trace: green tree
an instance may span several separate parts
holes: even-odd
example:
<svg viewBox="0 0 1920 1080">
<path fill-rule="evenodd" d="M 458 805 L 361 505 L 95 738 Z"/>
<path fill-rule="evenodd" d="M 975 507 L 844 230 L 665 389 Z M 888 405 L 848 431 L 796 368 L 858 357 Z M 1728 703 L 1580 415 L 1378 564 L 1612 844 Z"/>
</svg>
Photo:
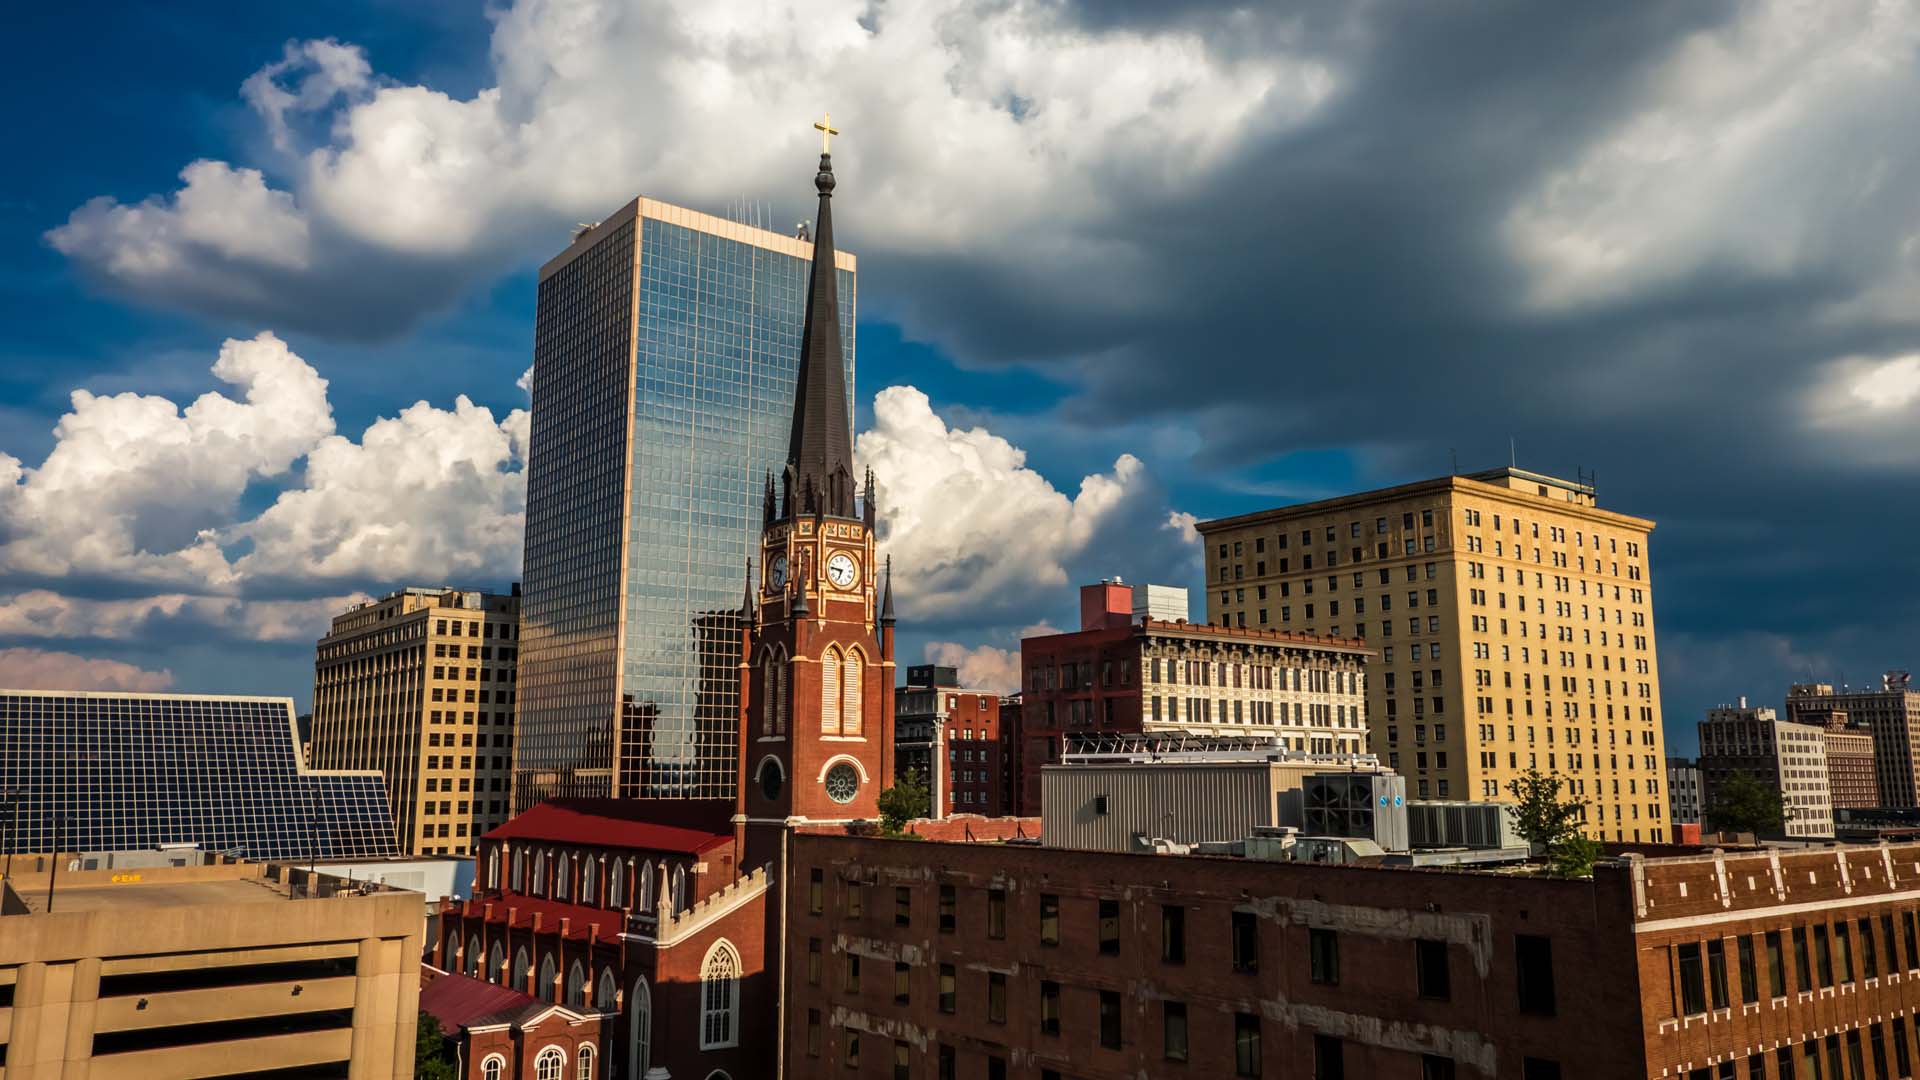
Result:
<svg viewBox="0 0 1920 1080">
<path fill-rule="evenodd" d="M 1515 815 L 1516 832 L 1531 844 L 1547 849 L 1567 835 L 1576 834 L 1585 815 L 1586 800 L 1562 799 L 1560 794 L 1564 781 L 1557 773 L 1544 774 L 1532 766 L 1517 778 L 1509 782 L 1508 789 L 1517 804 Z"/>
<path fill-rule="evenodd" d="M 878 799 L 881 828 L 886 835 L 895 836 L 903 834 L 909 821 L 929 815 L 930 793 L 926 783 L 917 770 L 911 770 L 892 787 L 883 790 Z"/>
<path fill-rule="evenodd" d="M 1602 853 L 1601 845 L 1578 831 L 1565 835 L 1548 848 L 1549 870 L 1553 875 L 1563 877 L 1590 877 L 1595 863 Z"/>
<path fill-rule="evenodd" d="M 1737 771 L 1717 788 L 1712 804 L 1706 808 L 1706 819 L 1721 831 L 1748 832 L 1758 835 L 1781 833 L 1785 827 L 1785 809 L 1781 792 L 1744 771 Z"/>
<path fill-rule="evenodd" d="M 415 1074 L 416 1080 L 459 1080 L 456 1064 L 449 1052 L 446 1038 L 436 1016 L 423 1010 L 419 1014 L 417 1030 Z"/>
</svg>

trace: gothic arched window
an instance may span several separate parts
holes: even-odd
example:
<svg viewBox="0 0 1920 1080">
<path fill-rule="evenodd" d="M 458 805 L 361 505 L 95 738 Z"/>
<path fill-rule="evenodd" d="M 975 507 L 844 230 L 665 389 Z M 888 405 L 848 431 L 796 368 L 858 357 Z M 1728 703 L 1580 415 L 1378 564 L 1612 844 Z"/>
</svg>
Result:
<svg viewBox="0 0 1920 1080">
<path fill-rule="evenodd" d="M 626 868 L 623 857 L 616 857 L 609 881 L 609 907 L 618 908 L 623 906 L 625 894 L 625 878 Z"/>
<path fill-rule="evenodd" d="M 841 734 L 841 687 L 840 683 L 842 658 L 838 648 L 830 646 L 822 658 L 820 666 L 822 677 L 821 708 L 821 730 L 823 734 L 836 735 Z"/>
<path fill-rule="evenodd" d="M 850 736 L 857 736 L 862 733 L 863 721 L 863 657 L 861 651 L 857 648 L 849 650 L 844 666 L 842 698 L 844 702 L 841 723 L 841 733 Z"/>
<path fill-rule="evenodd" d="M 737 1024 L 740 966 L 738 954 L 725 938 L 715 942 L 703 962 L 701 998 L 702 1004 L 700 1046 L 702 1050 L 731 1047 L 737 1045 Z"/>
</svg>

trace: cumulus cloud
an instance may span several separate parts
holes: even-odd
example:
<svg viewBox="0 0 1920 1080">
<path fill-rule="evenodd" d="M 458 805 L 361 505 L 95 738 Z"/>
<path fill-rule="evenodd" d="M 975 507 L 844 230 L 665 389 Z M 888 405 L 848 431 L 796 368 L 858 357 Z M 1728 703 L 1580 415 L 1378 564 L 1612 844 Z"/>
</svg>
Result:
<svg viewBox="0 0 1920 1080">
<path fill-rule="evenodd" d="M 0 596 L 0 637 L 55 639 L 160 640 L 168 633 L 196 630 L 212 636 L 254 641 L 310 642 L 323 634 L 330 618 L 369 598 L 363 593 L 293 599 L 246 600 L 241 598 L 170 593 L 127 599 L 94 599 L 70 596 L 43 588 Z"/>
<path fill-rule="evenodd" d="M 1342 84 L 1336 64 L 1303 48 L 1297 35 L 1261 32 L 1263 48 L 1244 48 L 1245 15 L 1210 16 L 1203 27 L 1097 28 L 1042 0 L 942 0 L 877 8 L 865 0 L 788 0 L 748 12 L 724 4 L 522 0 L 497 14 L 492 46 L 496 83 L 467 98 L 378 78 L 360 47 L 330 40 L 297 42 L 247 80 L 241 91 L 275 146 L 293 159 L 282 188 L 265 188 L 259 173 L 217 162 L 195 163 L 182 191 L 131 205 L 98 198 L 49 235 L 54 245 L 97 279 L 135 296 L 209 311 L 286 319 L 288 306 L 249 287 L 247 269 L 262 262 L 301 267 L 307 294 L 383 303 L 342 278 L 388 279 L 385 316 L 325 311 L 318 327 L 340 333 L 412 320 L 435 276 L 410 272 L 427 262 L 462 277 L 474 259 L 502 266 L 538 236 L 548 249 L 565 223 L 604 214 L 642 190 L 670 195 L 721 191 L 802 202 L 811 120 L 824 100 L 841 103 L 840 167 L 864 192 L 855 235 L 865 250 L 964 253 L 1015 266 L 1041 258 L 1124 287 L 1140 246 L 1087 234 L 1144 192 L 1172 192 L 1234 155 L 1250 136 L 1302 125 Z M 203 214 L 196 194 L 217 184 L 230 189 L 238 206 L 230 220 Z"/>
<path fill-rule="evenodd" d="M 1034 606 L 1058 603 L 1087 559 L 1167 561 L 1153 551 L 1163 532 L 1172 540 L 1169 550 L 1198 552 L 1193 539 L 1172 527 L 1162 490 L 1147 477 L 1145 464 L 1128 453 L 1118 457 L 1110 471 L 1087 475 L 1071 497 L 1027 465 L 1025 451 L 982 427 L 952 429 L 934 412 L 927 396 L 912 386 L 893 386 L 875 395 L 873 427 L 858 436 L 856 457 L 877 474 L 882 539 L 898 573 L 905 616 L 938 620 L 1035 614 Z"/>
<path fill-rule="evenodd" d="M 524 456 L 526 411 L 514 410 L 503 424 L 462 394 L 450 412 L 419 402 L 368 427 L 357 442 L 335 435 L 322 440 L 308 453 L 304 485 L 284 492 L 259 516 L 229 529 L 231 537 L 252 541 L 252 550 L 236 562 L 235 571 L 246 576 L 395 581 L 427 572 L 436 583 L 517 570 L 524 527 L 524 477 L 515 467 Z"/>
<path fill-rule="evenodd" d="M 0 581 L 17 589 L 0 595 L 0 637 L 130 639 L 187 627 L 218 636 L 270 641 L 312 640 L 329 618 L 365 595 L 340 588 L 380 584 L 492 583 L 518 574 L 524 521 L 524 476 L 529 414 L 518 408 L 501 420 L 463 395 L 447 410 L 421 401 L 369 425 L 356 439 L 336 434 L 325 379 L 274 334 L 225 342 L 211 371 L 238 394 L 205 393 L 183 408 L 157 395 L 73 393 L 71 409 L 55 426 L 53 447 L 36 467 L 0 451 Z M 279 487 L 270 504 L 252 514 L 241 498 L 256 483 Z"/>
<path fill-rule="evenodd" d="M 17 458 L 0 452 L 0 570 L 36 575 L 111 574 L 116 578 L 225 588 L 235 584 L 214 528 L 231 518 L 240 495 L 254 480 L 280 477 L 334 428 L 324 380 L 271 332 L 251 339 L 226 341 L 212 369 L 215 376 L 241 391 L 241 401 L 210 391 L 183 409 L 164 397 L 131 393 L 97 397 L 82 388 L 71 395 L 71 409 L 54 427 L 55 446 L 38 468 L 24 468 Z"/>
<path fill-rule="evenodd" d="M 174 684 L 171 670 L 154 671 L 123 662 L 82 656 L 67 652 L 29 648 L 0 648 L 0 688 L 36 690 L 155 692 L 168 689 Z"/>
<path fill-rule="evenodd" d="M 955 667 L 961 684 L 967 688 L 985 690 L 1005 695 L 1020 689 L 1021 659 L 1019 650 L 983 645 L 970 648 L 964 644 L 948 641 L 927 642 L 923 651 L 925 661 L 930 664 Z"/>
</svg>

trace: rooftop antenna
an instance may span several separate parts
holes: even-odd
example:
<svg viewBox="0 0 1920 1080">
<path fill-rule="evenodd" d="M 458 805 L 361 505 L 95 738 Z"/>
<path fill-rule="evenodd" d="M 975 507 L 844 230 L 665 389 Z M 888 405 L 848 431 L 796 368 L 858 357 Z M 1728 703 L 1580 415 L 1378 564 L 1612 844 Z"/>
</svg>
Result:
<svg viewBox="0 0 1920 1080">
<path fill-rule="evenodd" d="M 1510 468 L 1517 468 L 1517 449 L 1516 440 L 1510 435 L 1509 444 L 1510 442 Z"/>
</svg>

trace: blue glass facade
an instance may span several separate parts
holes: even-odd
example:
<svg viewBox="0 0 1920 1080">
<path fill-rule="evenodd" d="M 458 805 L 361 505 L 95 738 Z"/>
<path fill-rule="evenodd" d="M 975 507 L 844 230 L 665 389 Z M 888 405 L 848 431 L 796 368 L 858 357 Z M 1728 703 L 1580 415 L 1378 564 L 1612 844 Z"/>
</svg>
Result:
<svg viewBox="0 0 1920 1080">
<path fill-rule="evenodd" d="M 514 785 L 516 811 L 550 796 L 731 799 L 735 787 L 739 621 L 746 558 L 757 549 L 764 477 L 784 464 L 803 327 L 809 245 L 644 200 L 604 224 L 543 274 L 538 298 Z M 842 337 L 850 387 L 854 363 L 855 274 L 844 256 L 840 276 Z"/>
<path fill-rule="evenodd" d="M 162 844 L 196 844 L 204 850 L 234 852 L 250 859 L 373 858 L 399 854 L 382 778 L 375 772 L 335 773 L 304 770 L 299 763 L 290 699 L 0 690 L 0 851 L 29 852 L 146 850 Z M 20 803 L 16 829 L 9 801 Z"/>
</svg>

